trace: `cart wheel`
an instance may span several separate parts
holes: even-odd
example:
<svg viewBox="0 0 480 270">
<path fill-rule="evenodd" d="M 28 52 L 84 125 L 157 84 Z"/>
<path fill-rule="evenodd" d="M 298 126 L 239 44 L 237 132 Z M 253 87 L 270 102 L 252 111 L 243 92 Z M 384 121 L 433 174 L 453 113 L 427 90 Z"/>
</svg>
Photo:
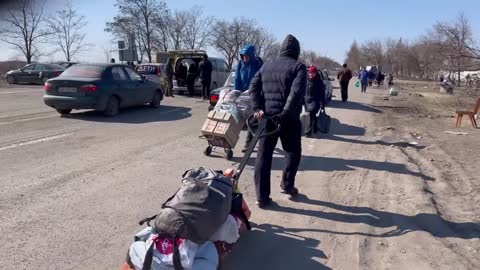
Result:
<svg viewBox="0 0 480 270">
<path fill-rule="evenodd" d="M 225 156 L 224 154 L 225 159 L 230 161 L 233 157 L 233 151 L 230 149 L 226 149 L 225 152 Z"/>
<path fill-rule="evenodd" d="M 204 152 L 204 155 L 209 156 L 210 156 L 212 151 L 212 147 L 210 146 L 209 146 L 204 150 L 203 154 Z"/>
</svg>

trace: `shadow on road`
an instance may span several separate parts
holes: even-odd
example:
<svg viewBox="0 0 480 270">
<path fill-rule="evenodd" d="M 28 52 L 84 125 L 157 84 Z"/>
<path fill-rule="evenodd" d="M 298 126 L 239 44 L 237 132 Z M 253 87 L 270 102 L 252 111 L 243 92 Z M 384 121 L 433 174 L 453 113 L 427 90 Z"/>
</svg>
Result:
<svg viewBox="0 0 480 270">
<path fill-rule="evenodd" d="M 353 102 L 348 101 L 346 102 L 342 102 L 337 100 L 333 100 L 329 103 L 328 107 L 343 109 L 353 110 L 357 110 L 369 112 L 378 113 L 382 113 L 382 111 L 380 110 L 364 104 Z"/>
<path fill-rule="evenodd" d="M 248 232 L 242 236 L 232 252 L 226 259 L 221 268 L 223 270 L 265 269 L 288 270 L 294 269 L 317 270 L 323 270 L 332 269 L 317 261 L 320 259 L 328 259 L 323 251 L 318 250 L 320 241 L 315 239 L 302 237 L 291 232 L 284 231 L 281 227 L 267 224 L 253 225 L 254 229 Z"/>
<path fill-rule="evenodd" d="M 282 229 L 288 232 L 296 232 L 307 231 L 347 235 L 358 235 L 374 237 L 393 237 L 398 236 L 415 231 L 423 231 L 428 233 L 435 237 L 445 238 L 476 239 L 480 239 L 480 224 L 473 222 L 465 222 L 459 223 L 448 221 L 436 214 L 422 213 L 412 216 L 377 210 L 368 207 L 350 206 L 346 206 L 333 203 L 310 199 L 304 194 L 297 196 L 296 201 L 302 203 L 329 208 L 345 213 L 330 212 L 325 209 L 319 211 L 304 209 L 299 209 L 282 206 L 275 204 L 269 209 L 273 211 L 283 212 L 315 217 L 338 222 L 364 224 L 378 228 L 386 228 L 395 227 L 386 233 L 376 234 L 365 232 L 355 232 L 335 231 L 319 229 Z"/>
<path fill-rule="evenodd" d="M 353 136 L 361 136 L 365 134 L 365 128 L 360 127 L 346 124 L 345 123 L 341 123 L 339 120 L 332 117 L 331 120 L 330 130 L 330 134 L 342 135 Z"/>
<path fill-rule="evenodd" d="M 382 140 L 370 141 L 365 141 L 351 138 L 347 138 L 334 135 L 322 135 L 322 139 L 332 140 L 342 142 L 357 144 L 368 145 L 372 145 L 391 146 L 395 146 L 405 148 L 411 147 L 412 148 L 419 149 L 423 149 L 427 146 L 421 145 L 417 145 L 411 144 L 408 142 L 387 142 Z"/>
<path fill-rule="evenodd" d="M 111 123 L 119 123 L 138 124 L 156 122 L 175 121 L 191 117 L 190 108 L 184 107 L 179 107 L 163 105 L 157 109 L 150 108 L 146 106 L 134 107 L 122 109 L 118 115 L 114 117 L 105 117 L 100 112 L 92 111 L 81 112 L 63 116 L 64 118 L 88 121 Z"/>
<path fill-rule="evenodd" d="M 345 159 L 330 157 L 308 156 L 303 155 L 301 161 L 299 171 L 322 171 L 326 172 L 341 171 L 353 171 L 357 168 L 361 168 L 370 170 L 383 171 L 396 174 L 410 175 L 428 181 L 435 181 L 435 179 L 422 173 L 409 170 L 404 164 L 388 162 L 383 162 L 367 160 L 353 159 Z M 272 163 L 272 170 L 284 170 L 284 158 L 282 157 L 274 156 Z M 250 158 L 247 164 L 251 166 L 255 166 L 255 160 Z M 231 160 L 235 162 L 240 162 L 241 158 L 235 157 Z M 279 149 L 276 149 L 276 153 L 283 155 L 283 151 Z"/>
</svg>

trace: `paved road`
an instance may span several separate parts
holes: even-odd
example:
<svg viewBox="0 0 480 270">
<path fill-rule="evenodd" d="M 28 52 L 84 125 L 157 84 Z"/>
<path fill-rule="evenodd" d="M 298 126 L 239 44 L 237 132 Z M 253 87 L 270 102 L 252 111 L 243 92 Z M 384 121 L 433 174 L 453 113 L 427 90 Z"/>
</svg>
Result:
<svg viewBox="0 0 480 270">
<path fill-rule="evenodd" d="M 207 111 L 207 103 L 201 100 L 179 97 L 167 99 L 159 110 L 146 107 L 128 109 L 115 118 L 107 118 L 92 112 L 78 112 L 66 117 L 61 117 L 41 102 L 42 90 L 39 85 L 0 89 L 0 244 L 0 263 L 2 269 L 117 269 L 122 262 L 133 235 L 139 230 L 138 221 L 157 212 L 162 202 L 177 189 L 182 172 L 192 167 L 201 166 L 223 169 L 235 164 L 220 157 L 205 158 L 202 153 L 206 143 L 198 138 L 199 130 Z M 244 236 L 222 269 L 385 269 L 412 269 L 410 262 L 416 262 L 417 269 L 447 269 L 456 261 L 465 269 L 473 265 L 466 255 L 458 255 L 450 249 L 444 239 L 449 236 L 456 245 L 466 244 L 453 234 L 440 236 L 421 223 L 437 219 L 417 220 L 415 215 L 422 212 L 434 213 L 434 208 L 422 190 L 423 179 L 429 179 L 402 154 L 407 150 L 392 148 L 387 144 L 375 143 L 379 135 L 374 135 L 375 115 L 382 112 L 368 104 L 381 93 L 377 90 L 362 96 L 356 91 L 351 94 L 353 102 L 344 104 L 334 100 L 328 111 L 334 118 L 331 136 L 303 140 L 304 154 L 297 184 L 303 193 L 298 202 L 292 202 L 278 192 L 282 158 L 276 154 L 273 175 L 273 198 L 277 204 L 270 212 L 255 209 L 251 166 L 243 175 L 241 186 L 252 209 L 256 230 Z M 241 159 L 237 148 L 234 162 Z M 432 252 L 443 256 L 431 257 Z"/>
</svg>

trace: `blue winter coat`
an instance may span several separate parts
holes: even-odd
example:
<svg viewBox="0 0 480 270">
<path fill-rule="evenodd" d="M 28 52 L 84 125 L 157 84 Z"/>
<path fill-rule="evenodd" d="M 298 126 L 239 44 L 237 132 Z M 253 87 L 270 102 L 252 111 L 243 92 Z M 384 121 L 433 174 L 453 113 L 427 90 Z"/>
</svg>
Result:
<svg viewBox="0 0 480 270">
<path fill-rule="evenodd" d="M 262 62 L 256 57 L 255 52 L 255 47 L 252 45 L 247 45 L 240 51 L 240 55 L 249 55 L 251 60 L 247 63 L 242 60 L 238 63 L 235 76 L 234 89 L 242 91 L 248 90 L 250 85 L 251 81 L 262 65 Z"/>
<path fill-rule="evenodd" d="M 369 79 L 369 72 L 365 70 L 362 70 L 359 75 L 359 78 L 362 82 L 367 83 Z"/>
</svg>

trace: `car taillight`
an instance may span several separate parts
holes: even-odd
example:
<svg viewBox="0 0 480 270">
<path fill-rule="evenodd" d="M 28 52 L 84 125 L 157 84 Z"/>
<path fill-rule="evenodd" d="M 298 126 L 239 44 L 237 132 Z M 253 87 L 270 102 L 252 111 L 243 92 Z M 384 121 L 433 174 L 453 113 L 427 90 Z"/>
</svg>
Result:
<svg viewBox="0 0 480 270">
<path fill-rule="evenodd" d="M 96 85 L 90 84 L 86 84 L 88 85 L 84 85 L 80 87 L 81 90 L 89 92 L 94 92 L 98 90 L 98 87 Z"/>
<path fill-rule="evenodd" d="M 215 104 L 217 103 L 219 99 L 219 95 L 213 94 L 210 96 L 210 103 L 214 103 Z"/>
<path fill-rule="evenodd" d="M 51 84 L 48 82 L 47 81 L 44 85 L 44 90 L 47 91 L 51 90 L 53 88 Z"/>
</svg>

